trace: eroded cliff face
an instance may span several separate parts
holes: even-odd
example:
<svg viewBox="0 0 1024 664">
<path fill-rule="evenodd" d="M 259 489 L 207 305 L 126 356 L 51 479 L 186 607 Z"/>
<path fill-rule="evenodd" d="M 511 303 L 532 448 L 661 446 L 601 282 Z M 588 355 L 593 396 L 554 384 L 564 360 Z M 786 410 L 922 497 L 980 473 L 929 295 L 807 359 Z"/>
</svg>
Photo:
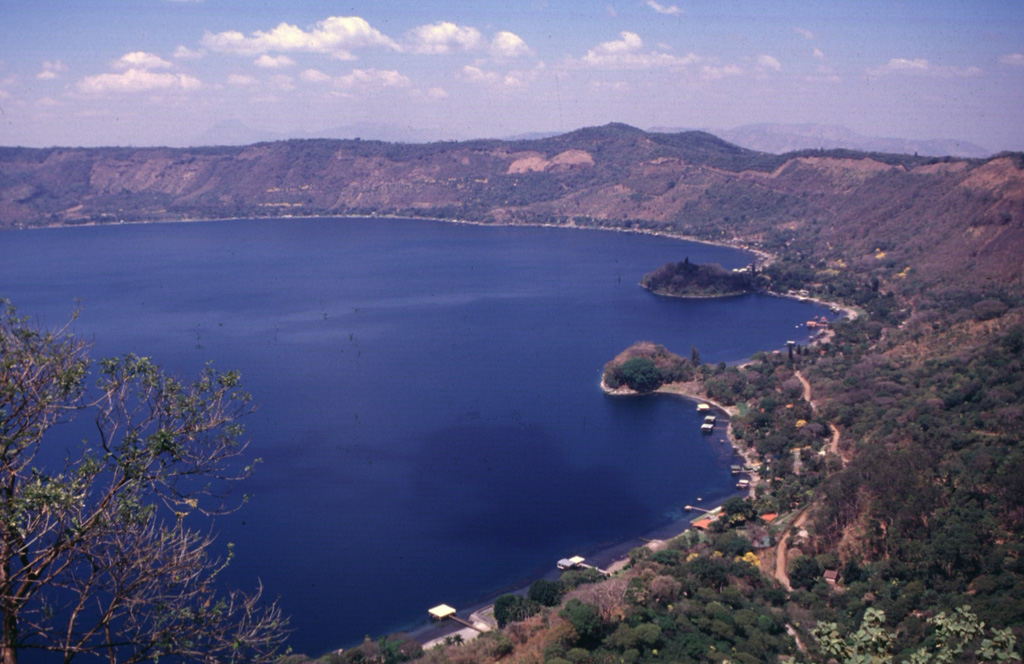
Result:
<svg viewBox="0 0 1024 664">
<path fill-rule="evenodd" d="M 771 243 L 802 242 L 817 253 L 872 265 L 883 259 L 895 270 L 911 266 L 928 279 L 954 270 L 981 279 L 1020 280 L 1024 240 L 1024 173 L 1019 155 L 980 161 L 920 158 L 907 156 L 813 151 L 779 156 L 745 150 L 703 133 L 652 134 L 621 125 L 611 125 L 533 141 L 485 141 L 407 145 L 367 141 L 305 140 L 220 148 L 0 149 L 0 227 L 254 216 L 372 214 L 420 215 L 501 223 L 548 223 L 641 228 L 708 239 Z"/>
</svg>

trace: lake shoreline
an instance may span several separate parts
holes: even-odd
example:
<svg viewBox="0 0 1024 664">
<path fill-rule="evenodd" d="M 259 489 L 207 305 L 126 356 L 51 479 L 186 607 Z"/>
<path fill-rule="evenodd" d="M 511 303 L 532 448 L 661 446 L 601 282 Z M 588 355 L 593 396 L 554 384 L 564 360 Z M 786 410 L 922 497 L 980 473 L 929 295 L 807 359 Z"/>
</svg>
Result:
<svg viewBox="0 0 1024 664">
<path fill-rule="evenodd" d="M 605 569 L 616 561 L 628 560 L 629 551 L 651 539 L 666 540 L 685 532 L 696 518 L 676 512 L 665 516 L 671 520 L 665 525 L 639 536 L 615 543 L 600 543 L 591 551 L 567 551 L 566 555 L 579 553 L 590 556 L 590 561 Z M 399 220 L 413 224 L 420 221 L 432 221 L 436 223 L 529 228 L 541 227 L 552 228 L 566 228 L 574 230 L 604 230 L 639 235 L 650 235 L 662 238 L 697 242 L 705 245 L 752 251 L 746 247 L 739 247 L 729 244 L 702 241 L 671 234 L 631 229 L 619 229 L 557 224 L 521 224 L 511 223 L 491 224 L 479 222 L 413 217 L 400 217 L 362 216 L 358 217 L 338 217 L 334 219 L 387 220 Z M 167 220 L 147 222 L 101 223 L 66 225 L 52 225 L 45 228 L 73 228 L 79 226 L 97 227 L 125 225 L 129 223 L 147 225 L 241 220 L 242 221 L 271 222 L 279 220 L 313 221 L 333 218 L 327 217 L 244 217 L 235 219 L 211 219 Z M 720 500 L 715 497 L 718 493 L 705 497 L 708 502 L 702 502 L 701 506 L 709 509 L 736 494 L 730 483 L 721 486 L 722 495 Z M 716 451 L 721 449 L 721 454 L 735 454 L 739 451 L 734 444 L 729 448 L 715 444 Z M 664 392 L 701 400 L 699 396 L 674 392 L 669 387 Z M 704 438 L 708 444 L 721 440 L 721 433 L 716 431 L 713 438 Z M 556 574 L 553 559 L 550 563 L 550 573 Z M 165 232 L 168 236 L 175 234 L 169 230 Z M 233 229 L 224 234 L 234 234 Z M 437 601 L 443 601 L 444 597 L 439 597 Z M 427 607 L 422 607 L 425 615 Z"/>
<path fill-rule="evenodd" d="M 185 218 L 177 219 L 108 222 L 89 222 L 78 224 L 49 224 L 27 227 L 11 227 L 8 231 L 22 231 L 100 227 L 125 225 L 184 224 L 242 221 L 341 219 L 426 221 L 438 223 L 501 228 L 547 228 L 583 231 L 610 232 L 649 236 L 744 251 L 756 256 L 762 268 L 775 262 L 777 256 L 740 242 L 714 241 L 657 230 L 577 225 L 572 222 L 564 224 L 532 223 L 487 222 L 464 219 L 436 217 L 419 217 L 396 215 L 335 215 L 301 216 L 284 215 L 271 217 L 223 217 L 196 219 Z M 676 296 L 647 290 L 653 294 L 665 297 L 696 300 L 735 297 L 753 293 L 813 302 L 837 312 L 842 312 L 852 321 L 860 315 L 855 309 L 838 303 L 791 293 L 780 293 L 768 290 L 733 294 L 705 296 Z"/>
<path fill-rule="evenodd" d="M 693 515 L 688 513 L 661 526 L 637 536 L 616 543 L 600 545 L 596 549 L 579 552 L 567 552 L 566 557 L 580 553 L 585 554 L 585 563 L 612 575 L 628 566 L 630 552 L 636 548 L 647 547 L 657 551 L 664 548 L 669 541 L 686 533 L 696 521 L 704 517 L 706 512 L 713 512 L 730 498 L 741 493 L 739 489 L 731 489 L 706 501 L 699 499 L 701 512 Z M 457 616 L 471 622 L 476 614 L 487 613 L 496 598 L 507 593 L 525 596 L 531 584 L 540 579 L 555 581 L 562 575 L 552 560 L 551 570 L 543 574 L 527 578 L 491 593 L 466 607 L 458 607 Z M 444 637 L 459 633 L 466 639 L 478 636 L 473 631 L 457 623 L 449 622 L 423 624 L 419 622 L 393 633 L 403 633 L 426 647 L 443 641 Z M 731 426 L 724 435 L 718 432 L 705 438 L 709 445 L 713 442 L 728 444 L 732 456 L 746 457 L 731 443 Z M 664 391 L 659 394 L 685 398 L 689 401 L 695 401 L 694 397 Z M 724 412 L 726 407 L 712 404 Z"/>
<path fill-rule="evenodd" d="M 612 575 L 628 566 L 630 551 L 640 547 L 647 547 L 656 551 L 665 547 L 669 541 L 684 534 L 708 512 L 713 512 L 730 498 L 743 492 L 735 488 L 706 502 L 699 497 L 701 512 L 695 515 L 687 514 L 664 525 L 627 540 L 585 551 L 587 564 Z M 749 464 L 747 453 L 738 447 L 732 433 L 731 417 L 738 413 L 737 409 L 696 394 L 688 384 L 672 383 L 661 387 L 652 394 L 680 398 L 693 404 L 706 403 L 730 420 L 724 433 L 717 431 L 704 439 L 710 447 L 717 442 L 728 446 L 728 452 L 733 459 L 739 457 Z M 410 625 L 406 635 L 426 647 L 430 647 L 457 633 L 467 640 L 477 636 L 474 630 L 454 622 Z M 562 573 L 552 565 L 552 569 L 544 574 L 523 580 L 524 586 L 517 583 L 489 594 L 483 599 L 458 610 L 458 616 L 473 623 L 473 618 L 488 611 L 497 597 L 507 593 L 525 595 L 533 582 L 540 579 L 556 581 Z M 627 388 L 612 390 L 601 380 L 600 389 L 610 397 L 647 397 Z M 753 495 L 755 483 L 752 479 L 748 495 Z M 577 552 L 567 552 L 567 557 Z"/>
<path fill-rule="evenodd" d="M 26 227 L 9 227 L 9 231 L 24 231 L 66 228 L 81 228 L 126 225 L 136 225 L 223 222 L 254 220 L 303 220 L 326 219 L 365 219 L 427 221 L 486 227 L 513 227 L 558 228 L 574 230 L 614 232 L 651 236 L 741 250 L 753 254 L 763 261 L 762 265 L 768 265 L 775 261 L 775 256 L 769 253 L 738 242 L 730 242 L 709 240 L 662 231 L 630 228 L 579 225 L 572 222 L 561 224 L 524 222 L 520 223 L 479 221 L 466 219 L 396 215 L 326 214 L 320 215 L 298 216 L 294 215 L 194 218 L 162 219 L 100 222 L 92 221 L 72 224 L 62 223 L 44 224 Z"/>
</svg>

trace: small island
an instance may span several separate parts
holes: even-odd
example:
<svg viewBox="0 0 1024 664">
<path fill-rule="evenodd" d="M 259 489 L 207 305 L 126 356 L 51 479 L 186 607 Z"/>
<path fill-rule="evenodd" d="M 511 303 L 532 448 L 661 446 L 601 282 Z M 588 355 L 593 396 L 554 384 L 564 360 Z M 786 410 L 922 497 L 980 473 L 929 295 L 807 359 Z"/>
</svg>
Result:
<svg viewBox="0 0 1024 664">
<path fill-rule="evenodd" d="M 754 272 L 753 268 L 736 271 L 727 270 L 718 264 L 703 264 L 691 263 L 687 257 L 683 262 L 674 263 L 670 262 L 658 269 L 645 275 L 641 280 L 641 286 L 659 295 L 694 298 L 725 297 L 749 293 L 754 287 Z"/>
</svg>

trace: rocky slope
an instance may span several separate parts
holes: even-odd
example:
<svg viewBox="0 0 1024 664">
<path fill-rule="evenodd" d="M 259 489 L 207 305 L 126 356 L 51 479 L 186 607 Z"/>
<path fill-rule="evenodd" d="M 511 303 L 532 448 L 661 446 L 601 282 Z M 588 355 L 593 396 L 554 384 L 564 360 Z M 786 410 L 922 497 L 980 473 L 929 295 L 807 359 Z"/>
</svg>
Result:
<svg viewBox="0 0 1024 664">
<path fill-rule="evenodd" d="M 179 149 L 161 148 L 38 149 L 0 148 L 0 227 L 255 216 L 377 214 L 434 216 L 494 223 L 545 223 L 640 228 L 722 241 L 740 237 L 772 246 L 806 244 L 808 254 L 829 256 L 856 269 L 875 270 L 883 265 L 894 276 L 913 266 L 914 277 L 928 282 L 954 274 L 972 281 L 1021 281 L 1024 245 L 1024 157 L 1008 154 L 985 160 L 931 158 L 834 150 L 775 155 L 743 149 L 702 132 L 650 133 L 623 125 L 607 125 L 536 140 L 418 144 L 412 145 L 353 140 L 282 141 L 241 147 Z"/>
</svg>

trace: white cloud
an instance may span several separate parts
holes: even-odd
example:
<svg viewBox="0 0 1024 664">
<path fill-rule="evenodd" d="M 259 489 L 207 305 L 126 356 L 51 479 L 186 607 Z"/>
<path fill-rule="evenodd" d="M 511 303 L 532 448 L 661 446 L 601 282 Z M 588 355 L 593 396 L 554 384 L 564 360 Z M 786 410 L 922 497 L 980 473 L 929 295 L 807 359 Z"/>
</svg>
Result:
<svg viewBox="0 0 1024 664">
<path fill-rule="evenodd" d="M 127 71 L 133 69 L 147 70 L 169 68 L 171 67 L 171 63 L 154 54 L 140 51 L 127 53 L 114 63 L 115 68 Z"/>
<path fill-rule="evenodd" d="M 794 31 L 806 39 L 811 40 L 815 37 L 812 31 L 799 27 L 793 27 Z"/>
<path fill-rule="evenodd" d="M 638 51 L 643 45 L 642 39 L 635 33 L 624 31 L 620 35 L 623 39 L 615 41 L 604 42 L 589 51 L 588 54 L 594 54 L 598 56 L 618 55 Z"/>
<path fill-rule="evenodd" d="M 462 76 L 467 80 L 477 83 L 488 83 L 495 84 L 500 82 L 501 76 L 495 72 L 486 72 L 478 67 L 470 65 L 465 65 L 462 70 Z"/>
<path fill-rule="evenodd" d="M 533 72 L 523 71 L 511 71 L 506 73 L 502 79 L 503 86 L 515 88 L 527 86 L 534 78 Z"/>
<path fill-rule="evenodd" d="M 880 73 L 903 72 L 926 72 L 929 68 L 929 63 L 927 59 L 915 59 L 893 58 L 887 64 L 875 69 L 875 71 Z"/>
<path fill-rule="evenodd" d="M 291 66 L 295 64 L 294 60 L 286 55 L 272 56 L 264 54 L 257 58 L 254 62 L 255 65 L 262 68 L 282 68 Z"/>
<path fill-rule="evenodd" d="M 67 67 L 59 59 L 54 61 L 44 61 L 42 65 L 42 70 L 35 76 L 39 80 L 52 80 L 58 78 L 62 72 L 66 71 Z"/>
<path fill-rule="evenodd" d="M 295 51 L 331 54 L 339 59 L 355 59 L 352 50 L 361 48 L 382 47 L 400 51 L 399 45 L 360 17 L 330 17 L 317 23 L 313 29 L 307 31 L 286 23 L 282 23 L 269 32 L 257 31 L 248 37 L 237 31 L 228 31 L 217 33 L 205 33 L 201 41 L 204 47 L 214 52 L 244 55 L 255 55 L 272 51 L 285 52 Z"/>
<path fill-rule="evenodd" d="M 802 77 L 809 82 L 822 82 L 834 83 L 841 80 L 832 67 L 828 64 L 826 55 L 820 48 L 815 47 L 812 51 L 812 57 L 819 62 L 814 68 L 814 73 Z"/>
<path fill-rule="evenodd" d="M 335 85 L 343 89 L 368 88 L 375 88 L 408 87 L 412 84 L 409 78 L 394 70 L 362 69 L 354 69 L 351 73 L 334 80 Z"/>
<path fill-rule="evenodd" d="M 407 35 L 408 47 L 412 52 L 426 54 L 443 54 L 455 52 L 472 50 L 480 47 L 483 43 L 483 37 L 478 29 L 471 27 L 460 26 L 444 20 L 433 24 L 420 26 L 409 31 Z"/>
<path fill-rule="evenodd" d="M 742 75 L 743 69 L 736 65 L 714 66 L 710 65 L 706 65 L 701 68 L 701 77 L 706 80 L 719 80 L 728 77 Z"/>
<path fill-rule="evenodd" d="M 659 14 L 670 15 L 679 15 L 683 13 L 683 10 L 674 5 L 665 6 L 653 0 L 646 0 L 644 4 Z"/>
<path fill-rule="evenodd" d="M 1024 54 L 1021 53 L 1005 54 L 998 59 L 1001 64 L 1015 66 L 1024 66 Z"/>
<path fill-rule="evenodd" d="M 175 90 L 190 91 L 202 87 L 201 80 L 185 74 L 174 74 L 166 72 L 155 72 L 144 69 L 137 69 L 133 68 L 121 73 L 108 73 L 87 77 L 78 82 L 77 87 L 81 92 L 92 94 L 99 94 L 109 92 L 122 93 L 141 92 L 162 90 L 171 91 Z"/>
<path fill-rule="evenodd" d="M 577 63 L 584 66 L 611 69 L 640 69 L 684 67 L 700 61 L 699 57 L 692 53 L 682 57 L 659 51 L 642 52 L 643 40 L 635 33 L 623 31 L 620 40 L 604 42 L 589 50 Z"/>
<path fill-rule="evenodd" d="M 973 76 L 983 73 L 979 67 L 959 67 L 948 65 L 936 65 L 923 58 L 912 59 L 900 58 L 893 58 L 887 64 L 867 70 L 868 74 L 873 76 L 896 75 L 915 75 L 920 76 L 943 77 L 947 78 L 952 77 Z"/>
<path fill-rule="evenodd" d="M 425 96 L 432 100 L 437 100 L 441 99 L 448 98 L 448 94 L 447 91 L 440 87 L 431 87 L 426 91 Z"/>
<path fill-rule="evenodd" d="M 251 75 L 239 74 L 233 74 L 235 73 L 229 75 L 227 81 L 228 85 L 236 87 L 251 87 L 257 85 L 258 83 L 257 79 Z"/>
<path fill-rule="evenodd" d="M 319 84 L 328 82 L 332 79 L 330 76 L 316 69 L 307 69 L 300 73 L 299 78 L 306 82 Z"/>
<path fill-rule="evenodd" d="M 780 71 L 782 67 L 780 62 L 772 56 L 763 54 L 757 56 L 756 61 L 759 68 L 764 71 L 770 70 L 775 71 Z"/>
<path fill-rule="evenodd" d="M 527 55 L 531 53 L 531 51 L 527 44 L 517 35 L 508 31 L 500 31 L 494 37 L 491 42 L 490 50 L 492 57 L 511 58 Z"/>
<path fill-rule="evenodd" d="M 176 59 L 201 59 L 205 54 L 203 51 L 195 51 L 190 49 L 183 45 L 178 45 L 174 51 L 173 56 Z"/>
<path fill-rule="evenodd" d="M 462 78 L 471 82 L 504 88 L 521 88 L 527 86 L 537 78 L 539 72 L 544 71 L 545 67 L 542 63 L 529 70 L 512 70 L 503 74 L 492 71 L 486 71 L 477 66 L 471 65 L 464 66 L 461 72 Z"/>
</svg>

